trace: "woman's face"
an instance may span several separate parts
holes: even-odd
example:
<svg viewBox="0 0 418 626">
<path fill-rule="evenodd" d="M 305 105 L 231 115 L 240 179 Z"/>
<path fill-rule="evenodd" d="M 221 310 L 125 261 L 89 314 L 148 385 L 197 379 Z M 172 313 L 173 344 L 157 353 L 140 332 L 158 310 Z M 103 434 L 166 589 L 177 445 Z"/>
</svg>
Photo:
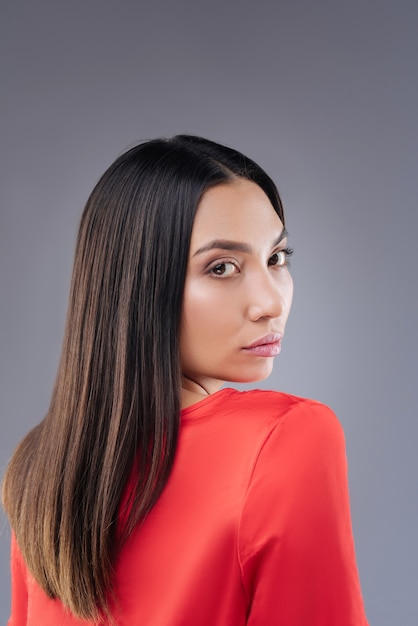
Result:
<svg viewBox="0 0 418 626">
<path fill-rule="evenodd" d="M 211 393 L 217 391 L 225 381 L 252 382 L 264 379 L 271 373 L 274 356 L 278 355 L 293 296 L 293 283 L 287 266 L 286 235 L 281 221 L 263 190 L 256 184 L 243 178 L 208 189 L 204 195 L 197 210 L 193 226 L 184 294 L 180 340 L 181 365 L 184 376 Z"/>
</svg>

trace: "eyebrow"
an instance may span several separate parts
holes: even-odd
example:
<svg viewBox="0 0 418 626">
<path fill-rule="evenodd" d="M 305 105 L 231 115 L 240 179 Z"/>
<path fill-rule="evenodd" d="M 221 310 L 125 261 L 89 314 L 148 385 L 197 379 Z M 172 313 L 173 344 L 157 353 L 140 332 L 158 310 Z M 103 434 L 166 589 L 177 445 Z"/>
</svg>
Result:
<svg viewBox="0 0 418 626">
<path fill-rule="evenodd" d="M 215 249 L 227 250 L 234 251 L 242 252 L 248 254 L 252 254 L 252 247 L 248 244 L 236 241 L 223 239 L 216 239 L 209 242 L 203 246 L 198 249 L 193 255 L 194 256 L 198 255 L 205 252 Z M 282 240 L 288 236 L 287 229 L 283 228 L 280 234 L 272 243 L 272 248 L 279 244 Z"/>
</svg>

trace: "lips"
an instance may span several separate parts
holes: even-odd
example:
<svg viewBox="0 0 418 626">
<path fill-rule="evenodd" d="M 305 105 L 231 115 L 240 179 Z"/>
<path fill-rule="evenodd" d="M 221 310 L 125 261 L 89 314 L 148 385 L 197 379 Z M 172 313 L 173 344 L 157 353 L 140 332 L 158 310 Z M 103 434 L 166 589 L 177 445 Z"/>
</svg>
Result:
<svg viewBox="0 0 418 626">
<path fill-rule="evenodd" d="M 280 353 L 281 349 L 281 343 L 282 335 L 279 333 L 271 333 L 257 340 L 248 346 L 243 349 L 257 356 L 268 357 L 276 356 Z"/>
</svg>

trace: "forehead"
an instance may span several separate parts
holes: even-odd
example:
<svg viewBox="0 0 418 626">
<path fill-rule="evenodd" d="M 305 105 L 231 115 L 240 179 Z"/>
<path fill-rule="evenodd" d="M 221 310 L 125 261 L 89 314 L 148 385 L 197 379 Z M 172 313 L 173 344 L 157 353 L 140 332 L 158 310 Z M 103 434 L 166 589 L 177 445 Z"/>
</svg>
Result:
<svg viewBox="0 0 418 626">
<path fill-rule="evenodd" d="M 195 246 L 201 245 L 203 240 L 210 239 L 233 239 L 248 242 L 261 242 L 265 240 L 269 242 L 282 231 L 283 225 L 266 194 L 256 183 L 243 179 L 236 179 L 230 182 L 218 185 L 205 192 L 200 202 L 196 213 L 192 231 L 191 252 Z"/>
</svg>

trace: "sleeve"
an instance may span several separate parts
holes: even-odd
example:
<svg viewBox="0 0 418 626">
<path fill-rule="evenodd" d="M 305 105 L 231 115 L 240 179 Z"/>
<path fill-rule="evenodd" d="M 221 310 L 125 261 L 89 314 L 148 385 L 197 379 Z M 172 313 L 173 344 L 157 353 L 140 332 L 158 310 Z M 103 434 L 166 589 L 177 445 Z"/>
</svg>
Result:
<svg viewBox="0 0 418 626">
<path fill-rule="evenodd" d="M 27 607 L 28 603 L 27 582 L 26 569 L 15 538 L 14 534 L 12 534 L 11 549 L 11 575 L 12 589 L 11 614 L 7 626 L 25 626 L 27 623 Z"/>
<path fill-rule="evenodd" d="M 332 411 L 323 405 L 310 401 L 299 403 L 276 425 L 260 451 L 247 492 L 241 519 L 239 535 L 239 556 L 241 563 L 243 582 L 249 605 L 247 626 L 271 626 L 279 624 L 321 626 L 367 626 L 355 557 L 350 515 L 344 435 L 340 425 Z"/>
</svg>

